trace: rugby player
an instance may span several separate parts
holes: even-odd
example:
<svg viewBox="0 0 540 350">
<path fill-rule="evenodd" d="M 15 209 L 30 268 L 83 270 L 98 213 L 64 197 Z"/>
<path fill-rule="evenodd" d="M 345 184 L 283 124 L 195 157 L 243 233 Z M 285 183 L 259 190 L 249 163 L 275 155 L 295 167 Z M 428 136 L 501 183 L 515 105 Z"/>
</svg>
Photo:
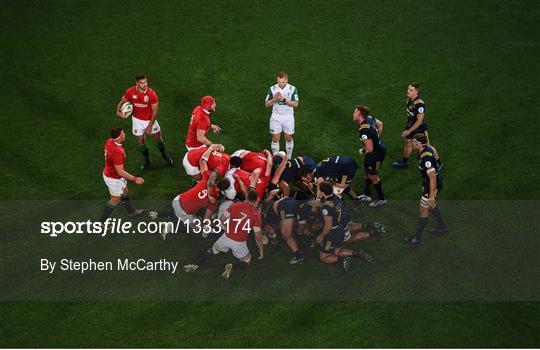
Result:
<svg viewBox="0 0 540 350">
<path fill-rule="evenodd" d="M 359 257 L 371 264 L 373 260 L 371 256 L 362 250 L 351 250 L 342 247 L 346 236 L 348 222 L 348 218 L 344 212 L 344 204 L 341 198 L 334 194 L 333 185 L 328 181 L 324 181 L 318 184 L 318 195 L 324 202 L 321 211 L 324 218 L 324 226 L 321 233 L 317 236 L 316 241 L 320 246 L 320 251 L 319 258 L 321 262 L 328 264 L 340 263 L 345 271 L 349 271 L 351 257 Z"/>
<path fill-rule="evenodd" d="M 353 114 L 353 120 L 359 124 L 359 134 L 363 147 L 359 149 L 359 154 L 364 156 L 364 170 L 365 188 L 364 193 L 357 198 L 363 201 L 370 202 L 369 206 L 374 208 L 382 205 L 387 202 L 384 195 L 382 187 L 382 182 L 379 176 L 380 168 L 385 157 L 386 153 L 386 147 L 380 138 L 377 130 L 373 125 L 374 120 L 368 120 L 369 116 L 369 109 L 365 106 L 357 105 Z M 370 189 L 372 183 L 377 191 L 378 200 L 371 202 Z"/>
<path fill-rule="evenodd" d="M 299 191 L 294 191 L 291 196 L 299 200 L 304 200 L 309 199 L 311 193 L 304 193 L 300 176 L 300 172 L 302 168 L 316 169 L 317 163 L 310 156 L 298 156 L 288 160 L 283 159 L 285 154 L 280 154 L 283 152 L 278 152 L 278 154 L 274 155 L 274 167 L 276 168 L 280 166 L 280 164 L 285 163 L 285 167 L 278 183 L 279 187 L 290 193 L 290 189 L 291 185 L 296 185 L 297 188 L 302 189 Z"/>
<path fill-rule="evenodd" d="M 408 165 L 408 159 L 413 150 L 412 141 L 413 136 L 418 133 L 424 133 L 428 138 L 428 127 L 425 121 L 425 104 L 423 100 L 419 95 L 420 90 L 420 86 L 417 82 L 412 82 L 408 85 L 406 106 L 407 120 L 405 130 L 401 133 L 401 137 L 405 138 L 406 142 L 404 147 L 402 159 L 391 164 L 397 168 L 406 168 Z"/>
<path fill-rule="evenodd" d="M 270 120 L 270 132 L 272 136 L 271 147 L 272 153 L 277 153 L 280 148 L 280 136 L 283 131 L 286 143 L 286 153 L 291 159 L 294 146 L 293 136 L 295 129 L 294 108 L 298 107 L 299 103 L 298 91 L 295 86 L 288 84 L 288 74 L 280 71 L 277 75 L 277 83 L 269 88 L 265 100 L 265 106 L 269 108 L 272 107 L 272 112 Z"/>
<path fill-rule="evenodd" d="M 144 179 L 130 174 L 124 169 L 126 154 L 122 145 L 125 140 L 125 134 L 122 128 L 117 127 L 110 130 L 111 137 L 106 142 L 104 146 L 105 164 L 103 172 L 103 178 L 105 183 L 109 190 L 110 198 L 105 207 L 101 216 L 101 222 L 105 222 L 110 216 L 118 204 L 121 202 L 127 211 L 129 216 L 136 216 L 141 214 L 145 210 L 141 209 L 135 210 L 132 205 L 129 199 L 128 192 L 127 181 L 132 181 L 139 185 L 144 184 Z"/>
<path fill-rule="evenodd" d="M 298 264 L 304 262 L 304 257 L 299 249 L 298 245 L 293 236 L 293 230 L 298 209 L 298 201 L 289 197 L 285 197 L 276 201 L 268 200 L 261 202 L 261 212 L 263 220 L 263 229 L 273 241 L 276 236 L 276 231 L 279 231 L 292 253 L 292 257 L 289 261 L 290 264 Z"/>
<path fill-rule="evenodd" d="M 435 154 L 432 147 L 428 144 L 428 140 L 426 135 L 422 133 L 414 134 L 412 141 L 413 148 L 419 153 L 418 162 L 420 171 L 422 178 L 422 194 L 419 207 L 420 217 L 415 234 L 406 238 L 406 241 L 412 246 L 416 246 L 422 244 L 422 235 L 426 225 L 427 227 L 429 212 L 437 219 L 437 227 L 431 231 L 436 234 L 442 234 L 449 231 L 444 221 L 442 213 L 435 201 L 437 194 L 442 190 L 444 183 Z"/>
<path fill-rule="evenodd" d="M 259 259 L 263 259 L 264 255 L 264 249 L 261 226 L 261 218 L 259 213 L 256 208 L 256 203 L 258 194 L 254 189 L 250 189 L 247 194 L 245 201 L 233 203 L 221 216 L 220 220 L 223 224 L 224 232 L 220 238 L 214 243 L 212 247 L 201 253 L 194 263 L 183 266 L 184 272 L 194 272 L 202 264 L 213 256 L 222 252 L 231 252 L 237 260 L 232 263 L 225 264 L 225 269 L 222 275 L 225 279 L 229 278 L 233 270 L 246 268 L 250 264 L 251 256 L 248 247 L 246 243 L 250 233 L 253 231 L 259 251 Z"/>
<path fill-rule="evenodd" d="M 332 181 L 334 188 L 334 193 L 339 195 L 344 192 L 354 199 L 358 199 L 356 195 L 349 186 L 355 176 L 358 166 L 356 161 L 349 156 L 345 156 L 333 156 L 322 161 L 313 169 L 306 167 L 301 168 L 299 175 L 301 180 L 301 188 L 306 192 L 316 195 L 316 184 L 326 180 Z"/>
<path fill-rule="evenodd" d="M 133 107 L 132 118 L 132 132 L 137 138 L 140 152 L 144 155 L 144 163 L 141 167 L 141 170 L 149 170 L 151 166 L 149 155 L 149 151 L 146 145 L 146 135 L 151 135 L 156 142 L 162 156 L 168 166 L 172 166 L 173 162 L 166 152 L 159 124 L 156 119 L 158 112 L 158 97 L 154 90 L 148 86 L 146 75 L 136 75 L 135 80 L 136 84 L 126 90 L 117 106 L 116 113 L 120 118 L 124 118 L 120 107 L 126 102 L 130 101 Z"/>
<path fill-rule="evenodd" d="M 230 156 L 236 156 L 242 158 L 242 161 L 240 167 L 241 169 L 249 172 L 253 172 L 257 169 L 264 170 L 266 166 L 267 156 L 266 150 L 262 152 L 254 152 L 246 150 L 237 150 Z"/>
<path fill-rule="evenodd" d="M 273 159 L 269 151 L 264 149 L 263 153 L 265 160 L 264 168 L 258 167 L 252 172 L 247 171 L 242 169 L 242 164 L 244 163 L 244 159 L 237 156 L 232 156 L 230 159 L 230 169 L 225 174 L 225 178 L 228 178 L 230 182 L 230 187 L 221 193 L 229 200 L 234 200 L 240 192 L 243 196 L 244 199 L 247 194 L 247 189 L 252 188 L 256 189 L 259 194 L 259 200 L 261 200 L 271 179 L 271 172 Z"/>
<path fill-rule="evenodd" d="M 223 145 L 219 144 L 213 144 L 208 148 L 212 150 L 209 156 L 207 164 L 208 168 L 212 171 L 215 170 L 217 175 L 223 176 L 229 167 L 230 156 L 224 152 L 225 149 Z M 199 181 L 201 178 L 201 172 L 199 168 L 199 162 L 201 158 L 206 151 L 206 147 L 190 150 L 185 155 L 183 159 L 183 165 L 185 170 L 188 175 L 192 176 L 195 181 Z"/>
<path fill-rule="evenodd" d="M 300 205 L 297 219 L 297 233 L 301 236 L 308 236 L 312 238 L 312 248 L 315 244 L 314 239 L 320 232 L 324 225 L 324 219 L 321 213 L 321 209 L 324 203 L 320 195 L 320 191 L 318 191 L 318 198 L 305 201 Z M 343 207 L 343 217 L 346 224 L 346 232 L 344 242 L 354 242 L 363 240 L 374 237 L 380 237 L 384 235 L 386 230 L 385 226 L 377 222 L 371 223 L 359 223 L 353 222 L 350 216 L 350 211 L 342 197 L 343 196 L 337 196 L 342 199 Z"/>
<path fill-rule="evenodd" d="M 193 187 L 175 197 L 172 201 L 172 210 L 168 210 L 160 212 L 152 211 L 148 212 L 150 218 L 154 219 L 175 216 L 185 225 L 193 227 L 196 224 L 194 220 L 199 211 L 205 209 L 203 220 L 210 219 L 217 210 L 218 206 L 217 199 L 219 195 L 219 191 L 228 187 L 230 182 L 226 179 L 221 179 L 216 183 L 212 181 L 211 172 L 208 167 L 207 162 L 212 151 L 209 147 L 205 152 L 201 158 L 199 163 L 199 167 L 202 176 L 200 181 Z M 200 231 L 205 239 L 209 235 L 203 230 Z M 168 231 L 160 232 L 164 240 Z"/>
<path fill-rule="evenodd" d="M 204 96 L 201 100 L 199 106 L 195 107 L 192 113 L 185 143 L 187 151 L 211 145 L 213 143 L 207 137 L 208 132 L 211 128 L 216 134 L 223 130 L 217 125 L 210 122 L 210 114 L 216 111 L 216 102 L 212 96 Z"/>
</svg>

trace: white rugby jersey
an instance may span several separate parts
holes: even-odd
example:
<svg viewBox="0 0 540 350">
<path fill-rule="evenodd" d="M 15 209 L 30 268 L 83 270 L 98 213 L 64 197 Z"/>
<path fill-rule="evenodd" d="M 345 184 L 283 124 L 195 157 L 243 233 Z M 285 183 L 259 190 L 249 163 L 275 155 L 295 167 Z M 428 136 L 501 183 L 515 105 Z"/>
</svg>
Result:
<svg viewBox="0 0 540 350">
<path fill-rule="evenodd" d="M 298 92 L 295 86 L 291 85 L 287 83 L 287 84 L 282 90 L 277 83 L 269 88 L 267 94 L 266 101 L 270 101 L 277 92 L 281 92 L 282 95 L 286 100 L 299 101 Z M 284 104 L 283 100 L 277 100 L 273 105 L 272 113 L 287 116 L 294 116 L 294 108 Z"/>
</svg>

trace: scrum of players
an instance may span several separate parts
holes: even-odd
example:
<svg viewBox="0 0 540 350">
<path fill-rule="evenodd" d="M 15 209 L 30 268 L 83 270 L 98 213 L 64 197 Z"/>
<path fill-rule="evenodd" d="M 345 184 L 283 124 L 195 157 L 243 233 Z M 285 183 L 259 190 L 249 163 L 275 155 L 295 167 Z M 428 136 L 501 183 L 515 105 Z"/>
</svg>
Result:
<svg viewBox="0 0 540 350">
<path fill-rule="evenodd" d="M 300 249 L 299 241 L 308 242 L 310 247 L 318 247 L 320 262 L 327 264 L 338 264 L 345 271 L 350 270 L 352 259 L 356 258 L 371 264 L 374 260 L 365 250 L 350 248 L 350 243 L 385 236 L 385 226 L 375 222 L 353 222 L 351 212 L 359 208 L 378 208 L 387 202 L 383 191 L 380 169 L 387 150 L 382 140 L 383 122 L 371 116 L 367 106 L 357 105 L 353 111 L 353 120 L 357 123 L 361 145 L 359 155 L 364 158 L 363 166 L 364 192 L 358 196 L 350 186 L 356 175 L 358 166 L 356 159 L 346 155 L 333 155 L 317 163 L 313 158 L 307 155 L 293 156 L 294 110 L 299 104 L 297 88 L 289 84 L 287 74 L 281 71 L 277 76 L 277 83 L 269 88 L 264 105 L 272 109 L 270 127 L 272 152 L 265 150 L 239 150 L 229 153 L 224 145 L 213 143 L 208 134 L 210 130 L 219 133 L 222 129 L 212 122 L 210 117 L 216 110 L 216 101 L 210 96 L 203 97 L 192 113 L 185 144 L 187 151 L 182 160 L 184 171 L 193 179 L 193 186 L 173 198 L 170 207 L 160 211 L 148 211 L 149 218 L 156 220 L 175 218 L 183 224 L 176 227 L 178 232 L 200 232 L 205 239 L 211 231 L 222 233 L 218 240 L 183 267 L 185 272 L 194 272 L 213 256 L 222 252 L 231 252 L 236 259 L 225 266 L 222 276 L 228 279 L 232 271 L 249 266 L 252 257 L 246 242 L 253 233 L 258 250 L 258 259 L 263 259 L 268 246 L 283 244 L 290 250 L 289 264 L 302 264 L 307 254 Z M 443 184 L 440 156 L 434 146 L 429 143 L 424 115 L 425 105 L 419 94 L 419 84 L 413 83 L 408 85 L 407 124 L 402 136 L 407 140 L 403 159 L 393 164 L 396 168 L 405 169 L 412 149 L 418 151 L 418 163 L 422 179 L 422 194 L 419 207 L 420 218 L 415 233 L 405 239 L 412 246 L 420 245 L 430 212 L 436 219 L 438 225 L 431 231 L 436 234 L 446 233 L 448 229 L 435 199 Z M 117 107 L 117 115 L 122 118 L 132 118 L 133 134 L 137 137 L 144 160 L 141 170 L 148 170 L 151 166 L 148 149 L 145 145 L 145 135 L 151 135 L 155 140 L 166 164 L 171 165 L 172 161 L 166 152 L 157 118 L 158 102 L 157 94 L 148 86 L 146 76 L 136 76 L 136 84 L 125 92 Z M 125 139 L 123 128 L 113 128 L 105 146 L 105 167 L 102 175 L 111 195 L 100 218 L 102 222 L 108 219 L 118 204 L 122 203 L 130 216 L 140 215 L 144 211 L 134 209 L 129 199 L 127 181 L 143 185 L 144 179 L 130 174 L 124 168 L 126 153 L 122 146 Z M 279 151 L 279 136 L 283 131 L 286 142 L 286 152 Z M 200 230 L 202 224 L 216 226 L 209 230 Z M 372 184 L 378 197 L 374 201 L 371 196 Z M 164 231 L 161 238 L 166 239 L 168 232 Z"/>
</svg>

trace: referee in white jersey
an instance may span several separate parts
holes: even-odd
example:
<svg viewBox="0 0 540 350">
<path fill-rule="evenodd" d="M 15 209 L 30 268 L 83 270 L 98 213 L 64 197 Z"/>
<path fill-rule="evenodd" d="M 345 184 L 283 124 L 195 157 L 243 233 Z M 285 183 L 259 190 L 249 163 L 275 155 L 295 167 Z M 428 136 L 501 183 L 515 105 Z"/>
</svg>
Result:
<svg viewBox="0 0 540 350">
<path fill-rule="evenodd" d="M 272 107 L 272 114 L 270 120 L 270 132 L 272 136 L 271 148 L 273 153 L 279 152 L 280 148 L 280 135 L 283 131 L 286 143 L 286 154 L 291 159 L 294 147 L 293 136 L 295 127 L 294 112 L 294 108 L 298 107 L 299 103 L 298 92 L 296 87 L 288 83 L 288 74 L 282 71 L 277 74 L 277 83 L 269 88 L 266 98 L 265 107 Z"/>
</svg>

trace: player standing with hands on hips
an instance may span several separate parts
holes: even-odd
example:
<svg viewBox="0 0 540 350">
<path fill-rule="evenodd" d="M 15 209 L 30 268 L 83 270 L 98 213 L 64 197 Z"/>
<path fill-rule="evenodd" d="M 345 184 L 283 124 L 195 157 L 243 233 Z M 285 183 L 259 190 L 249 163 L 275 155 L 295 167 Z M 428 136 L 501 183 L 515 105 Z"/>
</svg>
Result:
<svg viewBox="0 0 540 350">
<path fill-rule="evenodd" d="M 295 86 L 288 84 L 288 74 L 280 71 L 277 75 L 277 83 L 269 88 L 265 102 L 266 107 L 272 107 L 272 112 L 270 120 L 270 132 L 272 135 L 271 149 L 274 154 L 280 150 L 280 135 L 283 131 L 286 143 L 286 153 L 289 158 L 292 158 L 294 143 L 293 138 L 295 121 L 294 118 L 294 108 L 298 107 L 299 103 L 298 92 Z"/>
<path fill-rule="evenodd" d="M 146 143 L 146 135 L 151 135 L 155 140 L 163 158 L 168 166 L 172 166 L 174 161 L 167 155 L 163 141 L 160 127 L 156 119 L 158 111 L 158 97 L 154 90 L 148 86 L 146 75 L 137 75 L 135 78 L 136 84 L 126 90 L 117 106 L 116 113 L 120 118 L 128 118 L 123 113 L 121 109 L 124 103 L 131 102 L 133 107 L 132 118 L 133 127 L 132 131 L 138 140 L 140 151 L 144 157 L 144 163 L 141 167 L 141 170 L 147 170 L 151 168 L 149 153 Z"/>
</svg>

